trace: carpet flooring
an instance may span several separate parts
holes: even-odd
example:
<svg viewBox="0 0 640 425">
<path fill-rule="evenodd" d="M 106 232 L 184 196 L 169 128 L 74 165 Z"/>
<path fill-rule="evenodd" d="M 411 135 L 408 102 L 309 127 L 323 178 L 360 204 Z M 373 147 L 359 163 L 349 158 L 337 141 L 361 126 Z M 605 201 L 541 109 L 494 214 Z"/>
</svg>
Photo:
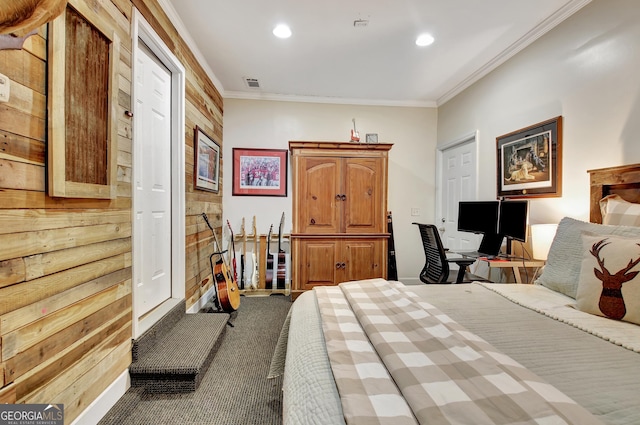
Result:
<svg viewBox="0 0 640 425">
<path fill-rule="evenodd" d="M 147 424 L 224 425 L 235 424 L 277 425 L 282 423 L 282 378 L 267 379 L 271 358 L 282 326 L 291 304 L 289 297 L 274 295 L 267 297 L 243 297 L 232 327 L 228 327 L 225 335 L 214 358 L 199 387 L 195 392 L 183 394 L 151 394 L 132 387 L 116 404 L 98 425 L 143 425 Z"/>
</svg>

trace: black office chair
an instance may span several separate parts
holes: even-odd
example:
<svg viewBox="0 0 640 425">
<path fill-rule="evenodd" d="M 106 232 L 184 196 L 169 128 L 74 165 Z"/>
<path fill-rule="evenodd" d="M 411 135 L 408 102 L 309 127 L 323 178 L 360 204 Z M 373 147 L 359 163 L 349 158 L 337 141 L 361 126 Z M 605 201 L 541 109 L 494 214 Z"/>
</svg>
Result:
<svg viewBox="0 0 640 425">
<path fill-rule="evenodd" d="M 420 233 L 426 258 L 425 265 L 419 275 L 421 281 L 428 284 L 459 283 L 468 283 L 474 281 L 488 281 L 485 279 L 467 272 L 467 267 L 476 261 L 472 258 L 448 258 L 444 248 L 436 225 L 416 223 L 412 223 L 418 226 Z M 450 270 L 449 263 L 456 263 L 459 267 L 458 271 Z"/>
</svg>

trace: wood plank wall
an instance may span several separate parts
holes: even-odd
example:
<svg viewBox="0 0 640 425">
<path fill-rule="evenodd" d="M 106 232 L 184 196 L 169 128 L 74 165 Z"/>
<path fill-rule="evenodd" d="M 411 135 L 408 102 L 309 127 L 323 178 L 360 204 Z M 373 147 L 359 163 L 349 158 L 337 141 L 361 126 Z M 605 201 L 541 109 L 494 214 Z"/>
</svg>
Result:
<svg viewBox="0 0 640 425">
<path fill-rule="evenodd" d="M 223 100 L 221 96 L 155 0 L 80 0 L 87 2 L 98 18 L 116 30 L 121 40 L 118 89 L 118 197 L 112 200 L 50 198 L 46 193 L 47 95 L 47 27 L 43 26 L 37 35 L 29 38 L 22 50 L 0 50 L 0 71 L 12 80 L 10 102 L 0 104 L 0 403 L 64 403 L 65 422 L 70 423 L 130 365 L 132 330 L 131 233 L 132 120 L 124 114 L 131 109 L 132 53 L 131 24 L 134 7 L 139 9 L 186 69 L 185 175 L 186 185 L 186 249 L 185 297 L 190 308 L 210 287 L 208 258 L 211 251 L 211 234 L 199 214 L 206 212 L 219 232 L 222 224 L 222 190 L 218 195 L 193 189 L 193 129 L 197 124 L 222 143 Z"/>
</svg>

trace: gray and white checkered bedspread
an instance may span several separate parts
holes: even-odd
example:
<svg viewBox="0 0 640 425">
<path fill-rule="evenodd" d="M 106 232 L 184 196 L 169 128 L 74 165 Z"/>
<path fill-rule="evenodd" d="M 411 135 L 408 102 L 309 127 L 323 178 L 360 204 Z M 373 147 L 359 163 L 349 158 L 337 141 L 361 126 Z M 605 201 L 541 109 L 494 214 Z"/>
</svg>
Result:
<svg viewBox="0 0 640 425">
<path fill-rule="evenodd" d="M 421 300 L 409 287 L 379 279 L 344 283 L 336 287 L 315 287 L 323 325 L 323 329 L 332 370 L 342 402 L 343 411 L 347 424 L 529 424 L 547 425 L 556 424 L 602 424 L 599 420 L 562 393 L 474 334 L 468 331 L 431 305 Z"/>
</svg>

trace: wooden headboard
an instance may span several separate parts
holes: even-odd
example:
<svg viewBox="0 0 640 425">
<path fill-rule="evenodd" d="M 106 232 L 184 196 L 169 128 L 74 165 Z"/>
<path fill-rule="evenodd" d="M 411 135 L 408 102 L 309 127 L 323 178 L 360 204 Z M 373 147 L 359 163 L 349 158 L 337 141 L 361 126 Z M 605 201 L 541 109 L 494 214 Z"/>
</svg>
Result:
<svg viewBox="0 0 640 425">
<path fill-rule="evenodd" d="M 594 223 L 602 223 L 602 217 L 600 209 L 599 202 L 603 197 L 613 194 L 617 194 L 629 202 L 640 203 L 640 164 L 632 164 L 628 165 L 589 170 L 590 178 L 590 221 Z"/>
</svg>

